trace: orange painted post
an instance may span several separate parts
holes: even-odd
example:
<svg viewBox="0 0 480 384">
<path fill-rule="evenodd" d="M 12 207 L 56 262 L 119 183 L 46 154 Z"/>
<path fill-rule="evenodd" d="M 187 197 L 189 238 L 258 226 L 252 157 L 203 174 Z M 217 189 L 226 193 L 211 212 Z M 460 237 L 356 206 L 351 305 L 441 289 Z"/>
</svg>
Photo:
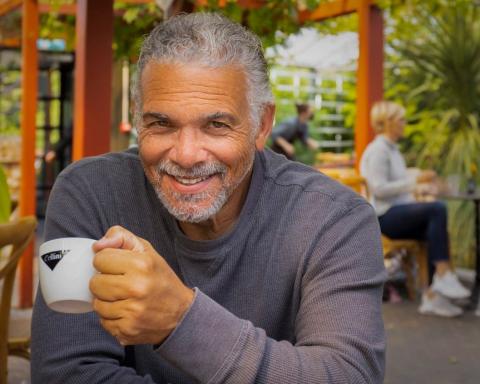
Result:
<svg viewBox="0 0 480 384">
<path fill-rule="evenodd" d="M 73 154 L 73 161 L 88 156 L 96 155 L 110 151 L 111 117 L 112 57 L 113 23 L 113 0 L 77 0 L 76 36 L 76 52 L 75 75 Z"/>
<path fill-rule="evenodd" d="M 358 8 L 359 24 L 359 54 L 357 78 L 357 84 L 356 107 L 357 113 L 355 131 L 355 156 L 357 170 L 362 153 L 374 136 L 374 133 L 370 124 L 369 114 L 370 109 L 374 102 L 383 99 L 383 20 L 381 10 L 367 0 L 362 0 Z"/>
<path fill-rule="evenodd" d="M 38 34 L 38 0 L 24 0 L 22 10 L 22 70 L 21 85 L 22 89 L 21 110 L 21 128 L 22 142 L 20 166 L 21 170 L 21 179 L 19 205 L 20 216 L 35 215 L 36 192 L 35 157 L 36 114 L 37 98 L 37 72 L 38 66 L 36 46 Z M 19 268 L 19 281 L 20 285 L 19 304 L 21 308 L 32 307 L 33 285 L 33 242 L 23 254 Z"/>
</svg>

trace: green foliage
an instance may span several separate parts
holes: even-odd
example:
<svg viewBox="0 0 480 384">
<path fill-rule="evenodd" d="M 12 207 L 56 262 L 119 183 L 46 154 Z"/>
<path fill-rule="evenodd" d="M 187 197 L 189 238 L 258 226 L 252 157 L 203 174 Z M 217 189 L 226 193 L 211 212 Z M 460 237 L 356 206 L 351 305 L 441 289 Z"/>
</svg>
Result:
<svg viewBox="0 0 480 384">
<path fill-rule="evenodd" d="M 422 153 L 419 159 L 420 164 L 434 157 L 436 169 L 444 175 L 459 173 L 467 177 L 472 177 L 472 162 L 477 170 L 480 163 L 480 157 L 475 155 L 480 133 L 478 126 L 480 103 L 480 25 L 477 8 L 467 1 L 447 2 L 440 7 L 441 1 L 416 5 L 410 16 L 396 20 L 397 35 L 389 40 L 394 53 L 389 57 L 392 67 L 387 80 L 387 97 L 399 100 L 406 105 L 411 124 L 407 133 L 415 139 L 406 146 L 413 151 Z M 468 145 L 460 151 L 450 144 L 459 140 L 468 141 Z M 400 39 L 399 34 L 407 33 Z"/>
<path fill-rule="evenodd" d="M 225 7 L 220 7 L 218 0 L 209 0 L 207 5 L 199 10 L 204 11 L 213 11 L 222 13 L 231 19 L 240 23 L 246 26 L 260 37 L 264 46 L 267 47 L 284 42 L 288 35 L 298 32 L 300 28 L 298 6 L 298 0 L 266 0 L 264 6 L 254 9 L 246 9 L 237 4 L 236 0 L 229 0 Z M 320 4 L 327 0 L 308 0 L 304 2 L 306 9 L 313 10 Z"/>
<path fill-rule="evenodd" d="M 20 111 L 21 91 L 20 87 L 21 75 L 18 67 L 19 65 L 19 53 L 16 61 L 14 57 L 10 63 L 3 59 L 0 65 L 0 135 L 16 133 L 20 131 Z"/>
<path fill-rule="evenodd" d="M 115 59 L 127 58 L 134 62 L 135 61 L 144 38 L 156 25 L 162 21 L 164 16 L 162 11 L 154 2 L 146 4 L 130 4 L 119 1 L 114 2 L 114 10 L 119 16 L 115 17 L 114 26 L 114 40 L 113 44 Z"/>
<path fill-rule="evenodd" d="M 312 24 L 311 26 L 317 29 L 320 33 L 325 34 L 337 34 L 343 32 L 357 32 L 359 24 L 358 23 L 358 15 L 356 12 L 350 14 L 333 18 L 322 20 L 321 22 L 309 23 L 307 24 Z"/>
<path fill-rule="evenodd" d="M 389 10 L 391 26 L 394 31 L 389 37 L 389 60 L 391 69 L 387 81 L 387 97 L 401 102 L 406 105 L 409 124 L 406 131 L 407 137 L 404 147 L 410 155 L 408 159 L 420 166 L 435 168 L 442 176 L 458 175 L 460 179 L 460 188 L 464 189 L 468 179 L 473 179 L 480 185 L 480 134 L 479 123 L 480 101 L 480 21 L 478 8 L 470 1 L 459 0 L 455 2 L 443 1 L 429 2 L 409 1 L 402 7 L 397 5 Z M 450 229 L 452 245 L 458 264 L 471 265 L 474 246 L 473 225 L 473 206 L 469 203 L 450 203 Z"/>
<path fill-rule="evenodd" d="M 118 1 L 114 1 L 114 8 L 115 15 L 114 24 L 114 30 L 113 47 L 115 59 L 128 58 L 135 61 L 139 51 L 139 48 L 145 35 L 157 24 L 163 20 L 163 11 L 153 2 L 145 4 L 130 4 L 126 2 Z M 57 11 L 62 4 L 74 2 L 71 0 L 49 0 L 52 10 L 50 13 L 41 15 L 40 22 L 40 37 L 45 39 L 62 38 L 66 41 L 67 50 L 73 51 L 75 47 L 75 15 L 62 15 Z"/>
<path fill-rule="evenodd" d="M 0 223 L 8 221 L 10 216 L 11 210 L 11 200 L 8 186 L 5 173 L 2 167 L 0 165 Z"/>
<path fill-rule="evenodd" d="M 63 5 L 73 4 L 75 0 L 49 0 L 47 1 L 42 1 L 49 4 L 51 8 L 51 12 L 40 15 L 39 33 L 39 37 L 45 39 L 51 39 L 60 38 L 65 40 L 67 51 L 74 51 L 75 47 L 75 15 L 63 15 L 58 12 L 62 4 Z"/>
</svg>

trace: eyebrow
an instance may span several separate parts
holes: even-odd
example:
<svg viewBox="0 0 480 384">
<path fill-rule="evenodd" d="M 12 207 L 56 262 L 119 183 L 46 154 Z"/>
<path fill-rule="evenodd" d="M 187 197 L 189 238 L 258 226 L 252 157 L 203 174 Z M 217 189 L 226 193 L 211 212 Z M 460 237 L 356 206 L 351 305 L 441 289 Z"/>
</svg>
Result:
<svg viewBox="0 0 480 384">
<path fill-rule="evenodd" d="M 226 120 L 231 124 L 235 124 L 237 123 L 237 119 L 231 114 L 223 112 L 215 112 L 215 113 L 207 115 L 206 118 L 207 121 L 218 120 L 218 119 L 222 120 Z"/>
<path fill-rule="evenodd" d="M 221 120 L 226 120 L 231 124 L 235 124 L 239 121 L 232 114 L 224 112 L 214 112 L 216 113 L 208 114 L 201 118 L 201 120 L 206 121 L 211 121 L 220 119 Z M 141 115 L 144 120 L 154 120 L 171 121 L 171 118 L 167 115 L 163 113 L 155 112 L 146 112 Z"/>
<path fill-rule="evenodd" d="M 142 114 L 142 117 L 145 121 L 145 119 L 149 119 L 166 120 L 170 120 L 170 118 L 166 115 L 162 113 L 152 112 L 146 112 Z"/>
</svg>

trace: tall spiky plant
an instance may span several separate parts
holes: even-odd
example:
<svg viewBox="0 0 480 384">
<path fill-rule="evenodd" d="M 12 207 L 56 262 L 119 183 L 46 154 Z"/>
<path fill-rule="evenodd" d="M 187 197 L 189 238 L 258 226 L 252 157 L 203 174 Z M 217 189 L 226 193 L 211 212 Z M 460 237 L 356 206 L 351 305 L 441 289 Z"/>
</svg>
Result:
<svg viewBox="0 0 480 384">
<path fill-rule="evenodd" d="M 417 138 L 411 148 L 418 155 L 416 164 L 434 166 L 443 176 L 458 175 L 460 182 L 460 187 L 464 189 L 468 179 L 473 179 L 480 185 L 480 137 L 479 121 L 480 105 L 480 9 L 469 1 L 459 0 L 455 2 L 439 1 L 435 7 L 427 5 L 415 7 L 415 13 L 406 23 L 411 22 L 417 30 L 417 34 L 408 41 L 397 41 L 395 48 L 402 58 L 399 73 L 403 73 L 404 78 L 397 78 L 408 91 L 404 95 L 413 118 L 408 133 Z M 450 230 L 453 249 L 460 264 L 471 265 L 474 246 L 474 237 L 473 208 L 469 203 L 450 204 Z"/>
</svg>

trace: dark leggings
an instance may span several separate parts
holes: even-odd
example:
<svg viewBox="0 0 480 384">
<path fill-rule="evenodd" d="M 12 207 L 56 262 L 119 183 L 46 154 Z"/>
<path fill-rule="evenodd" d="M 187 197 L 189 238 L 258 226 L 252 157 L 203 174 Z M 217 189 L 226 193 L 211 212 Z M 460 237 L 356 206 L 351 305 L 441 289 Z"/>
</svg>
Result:
<svg viewBox="0 0 480 384">
<path fill-rule="evenodd" d="M 392 239 L 413 239 L 426 241 L 427 245 L 430 270 L 430 276 L 433 272 L 433 267 L 436 262 L 449 260 L 448 234 L 447 231 L 447 213 L 445 204 L 441 202 L 430 202 L 428 203 L 414 203 L 397 205 L 393 206 L 384 214 L 379 217 L 381 232 L 388 237 Z"/>
</svg>

